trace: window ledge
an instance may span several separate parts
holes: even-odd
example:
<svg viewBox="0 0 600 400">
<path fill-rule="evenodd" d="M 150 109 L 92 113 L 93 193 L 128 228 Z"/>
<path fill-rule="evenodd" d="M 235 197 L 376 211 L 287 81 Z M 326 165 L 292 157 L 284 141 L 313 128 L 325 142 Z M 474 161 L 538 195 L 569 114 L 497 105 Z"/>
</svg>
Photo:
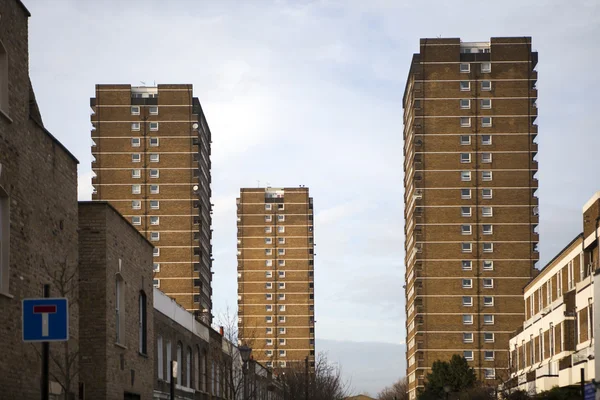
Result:
<svg viewBox="0 0 600 400">
<path fill-rule="evenodd" d="M 9 123 L 13 123 L 13 121 L 8 114 L 9 113 L 7 113 L 0 108 L 0 115 L 1 115 L 8 120 Z"/>
<path fill-rule="evenodd" d="M 146 358 L 148 358 L 148 355 L 146 353 L 138 352 L 139 356 Z"/>
<path fill-rule="evenodd" d="M 126 350 L 128 349 L 127 346 L 124 345 L 118 342 L 115 342 L 115 346 L 119 347 Z"/>
<path fill-rule="evenodd" d="M 15 297 L 7 292 L 1 291 L 0 289 L 0 296 L 6 297 L 10 299 L 12 299 Z M 1 114 L 1 109 L 0 112 Z"/>
</svg>

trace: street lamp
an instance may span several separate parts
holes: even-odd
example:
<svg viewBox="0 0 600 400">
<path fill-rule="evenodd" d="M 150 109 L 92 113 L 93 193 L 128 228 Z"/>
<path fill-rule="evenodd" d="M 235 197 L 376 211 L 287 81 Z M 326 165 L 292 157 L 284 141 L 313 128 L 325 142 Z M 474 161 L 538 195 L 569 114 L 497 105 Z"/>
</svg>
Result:
<svg viewBox="0 0 600 400">
<path fill-rule="evenodd" d="M 446 394 L 446 400 L 448 400 L 449 393 L 451 390 L 451 386 L 449 385 L 444 385 L 443 389 Z"/>
<path fill-rule="evenodd" d="M 247 366 L 252 350 L 249 346 L 243 345 L 238 348 L 241 357 L 243 362 L 243 366 L 242 370 L 243 374 L 243 400 L 248 400 L 247 385 L 247 378 L 248 366 Z"/>
</svg>

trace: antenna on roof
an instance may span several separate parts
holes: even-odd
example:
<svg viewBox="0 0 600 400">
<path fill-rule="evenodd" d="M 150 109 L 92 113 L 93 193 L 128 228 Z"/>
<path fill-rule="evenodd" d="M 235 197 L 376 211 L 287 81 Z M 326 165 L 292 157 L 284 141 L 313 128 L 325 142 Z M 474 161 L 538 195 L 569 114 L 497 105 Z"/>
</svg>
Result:
<svg viewBox="0 0 600 400">
<path fill-rule="evenodd" d="M 260 180 L 257 180 L 257 186 L 259 189 L 260 185 Z"/>
<path fill-rule="evenodd" d="M 146 82 L 140 81 L 140 82 L 144 87 L 146 84 Z"/>
</svg>

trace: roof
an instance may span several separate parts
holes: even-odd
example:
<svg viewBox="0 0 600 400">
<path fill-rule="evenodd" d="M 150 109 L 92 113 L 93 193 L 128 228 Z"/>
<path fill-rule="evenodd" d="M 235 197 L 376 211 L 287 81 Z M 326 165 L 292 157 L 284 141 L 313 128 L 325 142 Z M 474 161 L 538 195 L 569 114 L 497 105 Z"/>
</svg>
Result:
<svg viewBox="0 0 600 400">
<path fill-rule="evenodd" d="M 16 0 L 17 3 L 22 9 L 25 13 L 27 17 L 31 17 L 31 14 L 27 8 L 21 0 Z"/>
</svg>

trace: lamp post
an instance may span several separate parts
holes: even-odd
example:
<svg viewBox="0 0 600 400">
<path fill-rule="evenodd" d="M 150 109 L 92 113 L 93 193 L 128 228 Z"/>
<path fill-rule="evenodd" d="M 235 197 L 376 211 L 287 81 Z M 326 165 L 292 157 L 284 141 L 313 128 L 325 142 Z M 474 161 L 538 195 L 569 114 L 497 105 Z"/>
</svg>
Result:
<svg viewBox="0 0 600 400">
<path fill-rule="evenodd" d="M 238 350 L 243 362 L 242 370 L 243 374 L 243 400 L 248 400 L 247 375 L 248 369 L 248 362 L 250 358 L 250 355 L 253 349 L 245 345 L 238 347 Z"/>
<path fill-rule="evenodd" d="M 451 386 L 449 385 L 444 385 L 443 389 L 446 394 L 445 396 L 446 400 L 448 400 L 449 396 L 449 392 L 451 391 Z"/>
</svg>

